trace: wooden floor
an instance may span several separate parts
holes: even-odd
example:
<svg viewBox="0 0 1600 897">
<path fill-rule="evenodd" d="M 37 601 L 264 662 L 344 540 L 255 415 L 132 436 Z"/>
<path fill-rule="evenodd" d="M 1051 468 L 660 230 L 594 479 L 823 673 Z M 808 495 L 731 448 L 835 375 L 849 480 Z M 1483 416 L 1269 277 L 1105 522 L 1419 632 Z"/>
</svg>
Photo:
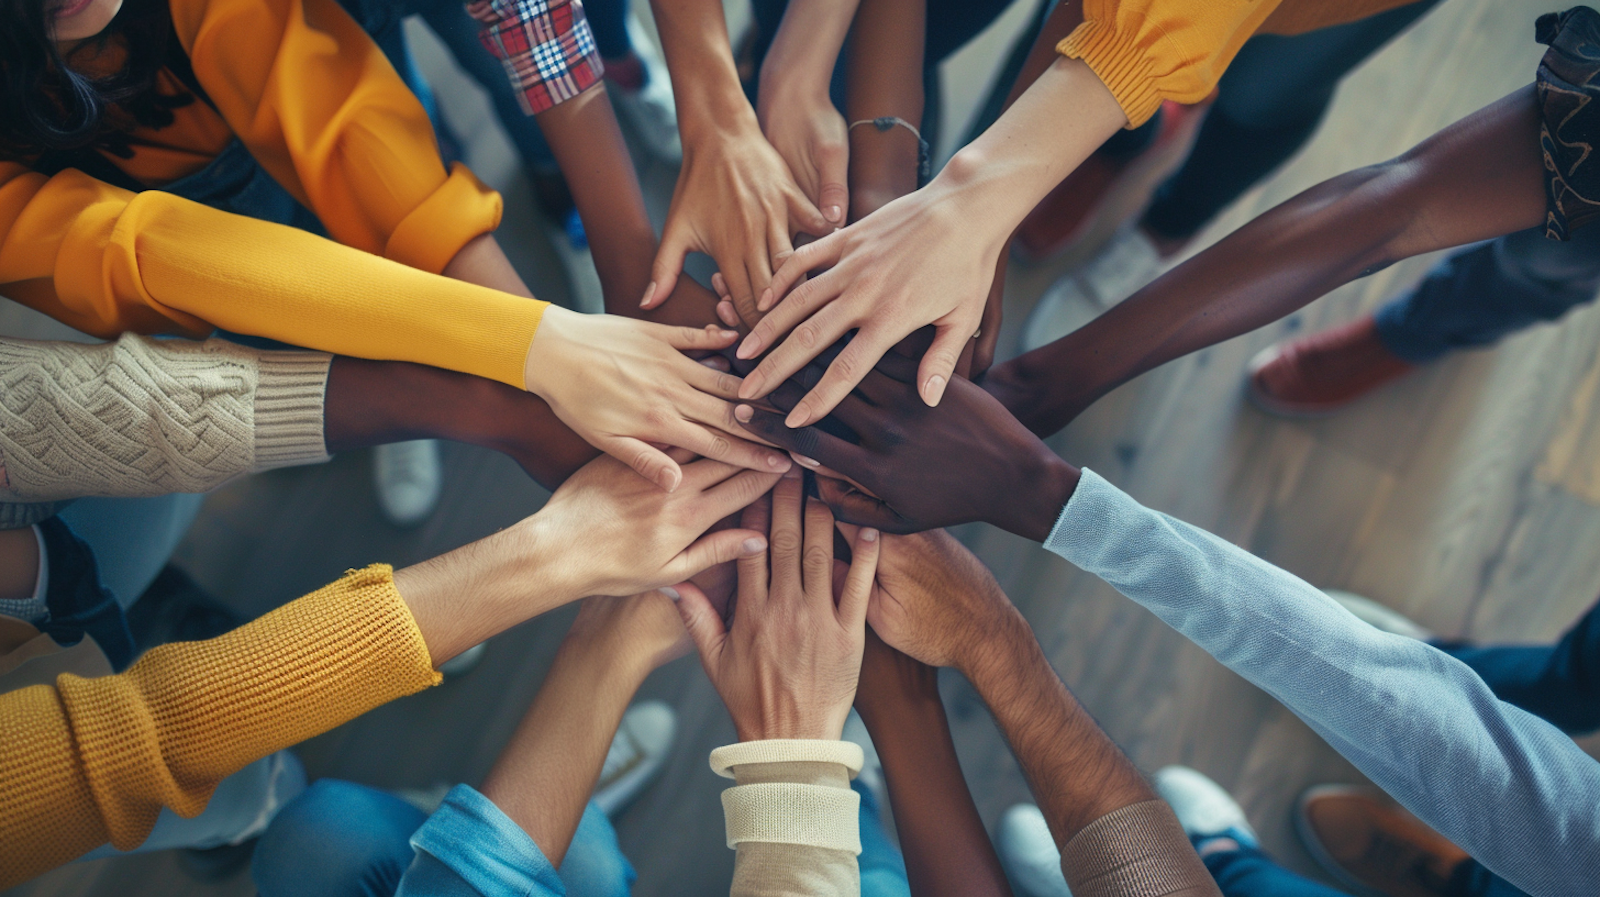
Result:
<svg viewBox="0 0 1600 897">
<path fill-rule="evenodd" d="M 1458 355 L 1326 421 L 1290 422 L 1267 418 L 1243 403 L 1240 375 L 1252 353 L 1288 334 L 1347 320 L 1416 280 L 1429 262 L 1415 259 L 1341 290 L 1285 322 L 1169 365 L 1107 397 L 1053 442 L 1064 456 L 1104 474 L 1142 501 L 1217 533 L 1318 585 L 1356 590 L 1396 607 L 1442 633 L 1492 640 L 1544 640 L 1553 637 L 1600 593 L 1600 456 L 1593 451 L 1600 426 L 1600 314 L 1590 308 L 1508 340 L 1494 351 Z M 1234 790 L 1270 851 L 1294 869 L 1317 874 L 1290 829 L 1291 803 L 1309 785 L 1362 778 L 1292 715 L 1103 584 L 1029 543 L 984 527 L 969 527 L 960 535 L 987 560 L 1026 615 L 1067 683 L 1143 769 L 1189 763 Z M 446 499 L 422 528 L 402 532 L 383 523 L 372 496 L 368 456 L 354 453 L 320 467 L 278 472 L 236 483 L 213 494 L 177 560 L 205 586 L 244 612 L 259 613 L 370 561 L 406 564 L 457 546 L 533 512 L 546 496 L 508 460 L 478 449 L 447 446 Z M 1529 81 L 1541 50 L 1532 42 L 1533 18 L 1550 7 L 1525 0 L 1448 0 L 1347 82 L 1314 145 L 1217 223 L 1210 240 L 1321 178 L 1396 154 L 1445 124 Z M 465 678 L 375 711 L 300 748 L 310 772 L 391 787 L 480 779 L 534 694 L 571 615 L 560 611 L 494 639 L 482 667 Z M 722 841 L 721 784 L 706 768 L 707 751 L 734 738 L 725 714 L 693 658 L 658 671 L 642 692 L 677 706 L 682 736 L 661 780 L 617 821 L 623 847 L 638 869 L 638 895 L 712 894 L 725 891 L 732 860 Z M 539 295 L 567 294 L 502 141 L 471 102 L 450 100 L 451 119 L 473 138 L 472 161 L 508 192 L 508 245 Z M 160 854 L 69 866 L 10 893 L 18 895 L 248 895 L 247 876 L 204 887 L 183 879 L 171 857 Z M 969 686 L 953 676 L 944 684 L 969 781 L 987 822 L 1029 795 L 1016 765 Z M 1012 267 L 1007 334 L 1014 334 L 1030 303 L 1059 273 L 1055 268 Z M 670 192 L 672 172 L 654 166 L 645 175 L 657 215 Z M 451 78 L 438 76 L 445 97 L 461 95 Z M 424 46 L 424 67 L 437 72 L 438 57 Z"/>
</svg>

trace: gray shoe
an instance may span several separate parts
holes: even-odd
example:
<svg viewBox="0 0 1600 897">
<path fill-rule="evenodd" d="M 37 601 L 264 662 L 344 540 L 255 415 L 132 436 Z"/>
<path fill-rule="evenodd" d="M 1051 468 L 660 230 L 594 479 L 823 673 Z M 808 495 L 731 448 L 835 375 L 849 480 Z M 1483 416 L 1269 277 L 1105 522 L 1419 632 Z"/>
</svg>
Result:
<svg viewBox="0 0 1600 897">
<path fill-rule="evenodd" d="M 996 844 L 1003 867 L 1021 897 L 1072 897 L 1062 870 L 1060 853 L 1041 811 L 1033 804 L 1019 804 L 1008 809 L 1002 819 L 997 833 Z"/>
<path fill-rule="evenodd" d="M 630 12 L 626 25 L 630 42 L 646 73 L 645 85 L 636 90 L 628 90 L 608 83 L 608 93 L 620 120 L 624 123 L 652 157 L 672 165 L 682 164 L 683 152 L 668 68 L 653 39 Z"/>
<path fill-rule="evenodd" d="M 1259 839 L 1241 807 L 1228 792 L 1213 780 L 1192 768 L 1173 765 L 1159 770 L 1152 778 L 1152 784 L 1160 797 L 1170 805 L 1191 842 L 1219 836 L 1232 838 L 1246 848 L 1259 846 Z"/>
<path fill-rule="evenodd" d="M 1164 270 L 1166 264 L 1150 239 L 1137 226 L 1127 226 L 1117 233 L 1098 254 L 1080 269 L 1062 277 L 1041 296 L 1025 323 L 1022 336 L 1022 351 L 1031 351 L 1065 336 L 1151 282 Z"/>
<path fill-rule="evenodd" d="M 1347 591 L 1324 589 L 1324 593 L 1359 619 L 1381 631 L 1424 641 L 1433 639 L 1435 634 L 1394 610 L 1365 597 Z"/>
<path fill-rule="evenodd" d="M 373 454 L 373 471 L 378 500 L 385 517 L 396 526 L 407 527 L 418 525 L 429 517 L 436 507 L 442 494 L 442 466 L 437 440 L 414 440 L 377 446 Z"/>
</svg>

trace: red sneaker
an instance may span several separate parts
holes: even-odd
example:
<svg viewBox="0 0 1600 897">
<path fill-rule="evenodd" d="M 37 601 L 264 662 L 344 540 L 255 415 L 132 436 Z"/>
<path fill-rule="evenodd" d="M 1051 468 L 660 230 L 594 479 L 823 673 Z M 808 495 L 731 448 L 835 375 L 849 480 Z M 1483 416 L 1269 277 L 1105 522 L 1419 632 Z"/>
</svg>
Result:
<svg viewBox="0 0 1600 897">
<path fill-rule="evenodd" d="M 1379 340 L 1373 316 L 1367 315 L 1356 321 L 1333 329 L 1280 343 L 1263 350 L 1249 364 L 1249 396 L 1262 411 L 1287 416 L 1318 416 L 1332 413 L 1375 389 L 1413 371 L 1417 367 L 1395 355 Z"/>
<path fill-rule="evenodd" d="M 1215 92 L 1204 101 L 1190 107 L 1166 100 L 1161 106 L 1161 122 L 1156 136 L 1145 150 L 1130 157 L 1114 158 L 1096 151 L 1042 200 L 1018 228 L 1012 247 L 1014 255 L 1025 261 L 1041 261 L 1059 253 L 1097 231 L 1109 237 L 1126 218 L 1138 212 L 1148 200 L 1149 192 L 1186 157 L 1204 114 L 1215 96 Z"/>
</svg>

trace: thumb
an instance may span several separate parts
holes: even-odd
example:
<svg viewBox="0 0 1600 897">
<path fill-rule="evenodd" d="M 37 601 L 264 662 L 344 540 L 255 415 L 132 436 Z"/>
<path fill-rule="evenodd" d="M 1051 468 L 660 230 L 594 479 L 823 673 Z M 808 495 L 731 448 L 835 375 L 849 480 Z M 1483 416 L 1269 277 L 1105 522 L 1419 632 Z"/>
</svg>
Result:
<svg viewBox="0 0 1600 897">
<path fill-rule="evenodd" d="M 758 555 L 766 550 L 767 542 L 764 534 L 750 529 L 727 529 L 705 535 L 692 544 L 669 563 L 667 570 L 669 576 L 686 580 L 717 565 Z"/>
<path fill-rule="evenodd" d="M 596 445 L 602 450 L 626 464 L 646 479 L 668 492 L 675 491 L 684 476 L 678 463 L 662 451 L 638 439 L 630 437 L 619 437 L 604 441 L 606 445 Z"/>
<path fill-rule="evenodd" d="M 689 250 L 687 232 L 684 228 L 672 226 L 677 222 L 669 222 L 651 269 L 651 283 L 647 286 L 640 308 L 651 309 L 663 303 L 674 290 L 682 270 L 685 258 Z"/>
<path fill-rule="evenodd" d="M 849 207 L 847 182 L 848 176 L 848 146 L 836 147 L 831 147 L 820 154 L 817 160 L 821 185 L 818 204 L 824 217 L 831 226 L 836 228 L 844 226 Z"/>
<path fill-rule="evenodd" d="M 956 324 L 945 324 L 938 327 L 933 341 L 923 357 L 918 370 L 918 391 L 926 405 L 933 407 L 939 404 L 966 344 L 972 335 L 972 330 Z"/>
<path fill-rule="evenodd" d="M 708 597 L 696 586 L 688 582 L 683 582 L 672 588 L 672 592 L 678 595 L 675 602 L 679 614 L 703 662 L 710 669 L 710 660 L 726 634 L 725 626 Z"/>
<path fill-rule="evenodd" d="M 834 230 L 834 226 L 801 191 L 797 186 L 790 188 L 788 207 L 790 226 L 789 230 L 820 237 L 828 235 Z"/>
</svg>

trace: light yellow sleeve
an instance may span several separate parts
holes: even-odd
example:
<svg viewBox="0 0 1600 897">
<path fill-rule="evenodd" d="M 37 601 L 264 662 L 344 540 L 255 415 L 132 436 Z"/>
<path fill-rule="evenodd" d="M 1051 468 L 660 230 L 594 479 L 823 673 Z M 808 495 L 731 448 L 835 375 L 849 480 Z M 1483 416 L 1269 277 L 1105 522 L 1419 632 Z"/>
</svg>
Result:
<svg viewBox="0 0 1600 897">
<path fill-rule="evenodd" d="M 1148 121 L 1165 99 L 1193 105 L 1209 95 L 1244 42 L 1269 18 L 1283 0 L 1084 0 L 1084 22 L 1056 46 L 1059 53 L 1069 58 L 1081 58 L 1110 89 L 1127 116 L 1131 128 Z"/>
<path fill-rule="evenodd" d="M 436 137 L 424 108 L 361 26 L 333 0 L 172 0 L 174 27 L 211 102 L 258 162 L 321 220 L 335 241 L 438 274 L 468 241 L 499 226 L 501 198 L 459 164 L 447 173 L 439 155 Z"/>
<path fill-rule="evenodd" d="M 357 572 L 222 636 L 205 641 L 167 644 L 151 650 L 124 673 L 87 680 L 64 673 L 54 686 L 36 685 L 0 696 L 4 743 L 0 755 L 0 889 L 9 887 L 69 861 L 108 841 L 120 850 L 135 847 L 146 838 L 164 806 L 188 818 L 201 813 L 219 781 L 253 761 L 328 730 L 389 701 L 437 683 L 425 641 L 394 585 L 389 566 L 377 565 Z"/>
</svg>

